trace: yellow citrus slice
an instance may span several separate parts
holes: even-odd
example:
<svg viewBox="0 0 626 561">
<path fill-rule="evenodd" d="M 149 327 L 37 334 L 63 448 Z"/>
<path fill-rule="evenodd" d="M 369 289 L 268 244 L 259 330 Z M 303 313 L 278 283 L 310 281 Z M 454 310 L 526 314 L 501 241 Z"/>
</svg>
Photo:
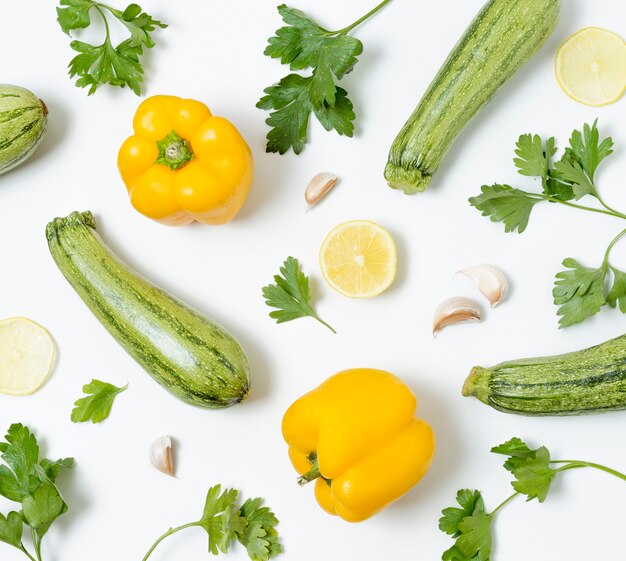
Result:
<svg viewBox="0 0 626 561">
<path fill-rule="evenodd" d="M 368 298 L 380 294 L 390 286 L 395 277 L 397 259 L 394 241 L 390 234 L 378 224 L 368 221 L 359 220 L 343 223 L 336 227 L 327 235 L 320 250 L 320 263 L 323 275 L 332 288 L 344 295 L 353 298 Z"/>
<path fill-rule="evenodd" d="M 0 321 L 0 393 L 12 395 L 25 395 L 32 394 L 42 386 L 52 370 L 55 352 L 55 344 L 47 330 L 29 319 L 17 317 Z"/>
<path fill-rule="evenodd" d="M 592 106 L 606 105 L 615 101 L 621 97 L 626 87 L 626 43 L 621 37 L 614 33 L 600 28 L 585 28 L 572 36 L 560 47 L 556 59 L 556 74 L 558 82 L 562 90 L 575 101 Z"/>
</svg>

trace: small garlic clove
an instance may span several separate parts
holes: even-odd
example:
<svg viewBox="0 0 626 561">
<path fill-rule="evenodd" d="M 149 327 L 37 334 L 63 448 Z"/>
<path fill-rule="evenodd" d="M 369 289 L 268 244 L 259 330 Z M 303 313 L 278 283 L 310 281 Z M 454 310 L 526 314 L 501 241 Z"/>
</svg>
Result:
<svg viewBox="0 0 626 561">
<path fill-rule="evenodd" d="M 320 200 L 334 187 L 337 182 L 337 176 L 324 172 L 314 176 L 309 183 L 305 191 L 305 198 L 309 208 L 313 207 Z"/>
<path fill-rule="evenodd" d="M 493 309 L 504 300 L 508 291 L 508 282 L 506 277 L 502 271 L 495 267 L 490 265 L 483 264 L 477 266 L 469 267 L 458 272 L 471 279 L 479 290 L 489 301 Z"/>
<path fill-rule="evenodd" d="M 470 299 L 462 297 L 452 297 L 441 303 L 435 311 L 433 325 L 433 336 L 436 336 L 438 332 L 447 326 L 463 322 L 474 321 L 481 321 L 481 312 L 478 304 L 474 301 Z"/>
<path fill-rule="evenodd" d="M 152 444 L 150 450 L 150 459 L 153 466 L 164 474 L 174 477 L 174 470 L 172 450 L 172 439 L 168 436 L 164 436 L 155 440 Z"/>
</svg>

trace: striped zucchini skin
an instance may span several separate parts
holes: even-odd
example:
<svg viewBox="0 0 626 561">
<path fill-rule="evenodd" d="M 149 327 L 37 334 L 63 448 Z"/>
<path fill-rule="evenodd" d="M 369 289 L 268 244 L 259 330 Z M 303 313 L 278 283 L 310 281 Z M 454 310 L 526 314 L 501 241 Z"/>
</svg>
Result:
<svg viewBox="0 0 626 561">
<path fill-rule="evenodd" d="M 95 229 L 95 221 L 91 212 L 75 212 L 64 218 L 57 218 L 48 224 L 46 234 L 50 251 L 59 269 L 92 312 L 122 346 L 160 385 L 182 401 L 196 406 L 210 408 L 224 408 L 243 401 L 249 393 L 249 365 L 243 350 L 230 333 L 197 311 L 187 306 L 130 269 L 105 245 Z"/>
<path fill-rule="evenodd" d="M 32 155 L 41 142 L 47 127 L 47 109 L 44 103 L 28 90 L 17 86 L 5 85 L 0 85 L 0 174 L 7 172 L 22 163 Z"/>
<path fill-rule="evenodd" d="M 463 396 L 474 396 L 484 403 L 500 411 L 531 416 L 564 415 L 576 415 L 626 409 L 626 334 L 591 348 L 558 356 L 509 361 L 490 368 L 474 367 L 463 387 Z"/>
<path fill-rule="evenodd" d="M 503 85 L 537 52 L 554 30 L 559 18 L 560 0 L 489 0 L 471 24 L 446 60 L 413 113 L 396 138 L 391 148 L 385 174 L 390 187 L 403 190 L 407 195 L 424 191 L 454 141 L 463 129 L 485 104 L 489 102 Z"/>
</svg>

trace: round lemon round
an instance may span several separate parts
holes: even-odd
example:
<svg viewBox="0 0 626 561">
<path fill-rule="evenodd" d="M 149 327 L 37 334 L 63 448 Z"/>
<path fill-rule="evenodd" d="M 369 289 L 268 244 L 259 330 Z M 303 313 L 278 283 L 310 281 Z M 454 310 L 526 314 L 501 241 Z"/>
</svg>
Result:
<svg viewBox="0 0 626 561">
<path fill-rule="evenodd" d="M 560 48 L 557 54 L 555 69 L 558 83 L 562 90 L 575 101 L 591 106 L 600 106 L 609 104 L 620 98 L 626 89 L 626 43 L 618 34 L 599 28 L 585 28 L 570 37 Z"/>
<path fill-rule="evenodd" d="M 55 344 L 49 332 L 38 324 L 26 318 L 16 317 L 0 321 L 0 393 L 12 395 L 26 395 L 31 394 L 38 390 L 45 382 L 53 368 L 55 352 Z"/>
<path fill-rule="evenodd" d="M 355 220 L 338 225 L 327 235 L 320 249 L 320 264 L 323 276 L 332 288 L 343 295 L 353 298 L 369 298 L 379 295 L 391 285 L 396 275 L 397 257 L 395 243 L 390 233 L 374 222 L 362 220 Z"/>
</svg>

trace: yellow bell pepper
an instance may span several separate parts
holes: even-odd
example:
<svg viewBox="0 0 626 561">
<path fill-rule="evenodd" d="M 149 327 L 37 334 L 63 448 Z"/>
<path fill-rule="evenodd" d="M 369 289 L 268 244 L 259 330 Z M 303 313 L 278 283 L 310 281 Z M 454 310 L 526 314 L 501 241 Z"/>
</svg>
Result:
<svg viewBox="0 0 626 561">
<path fill-rule="evenodd" d="M 404 494 L 422 478 L 430 466 L 435 446 L 433 431 L 427 423 L 415 417 L 417 403 L 414 394 L 400 379 L 385 371 L 370 369 L 351 369 L 334 375 L 316 389 L 300 398 L 287 410 L 282 423 L 283 436 L 289 447 L 289 457 L 300 476 L 300 485 L 316 480 L 315 495 L 319 504 L 325 511 L 351 522 L 357 522 L 367 519 Z"/>
<path fill-rule="evenodd" d="M 134 134 L 123 143 L 118 156 L 118 166 L 134 207 L 142 214 L 167 225 L 184 225 L 196 220 L 208 224 L 223 224 L 234 218 L 246 200 L 253 179 L 253 159 L 250 149 L 236 128 L 226 119 L 212 115 L 208 107 L 201 102 L 170 96 L 159 95 L 148 98 L 139 107 L 133 120 Z"/>
</svg>

